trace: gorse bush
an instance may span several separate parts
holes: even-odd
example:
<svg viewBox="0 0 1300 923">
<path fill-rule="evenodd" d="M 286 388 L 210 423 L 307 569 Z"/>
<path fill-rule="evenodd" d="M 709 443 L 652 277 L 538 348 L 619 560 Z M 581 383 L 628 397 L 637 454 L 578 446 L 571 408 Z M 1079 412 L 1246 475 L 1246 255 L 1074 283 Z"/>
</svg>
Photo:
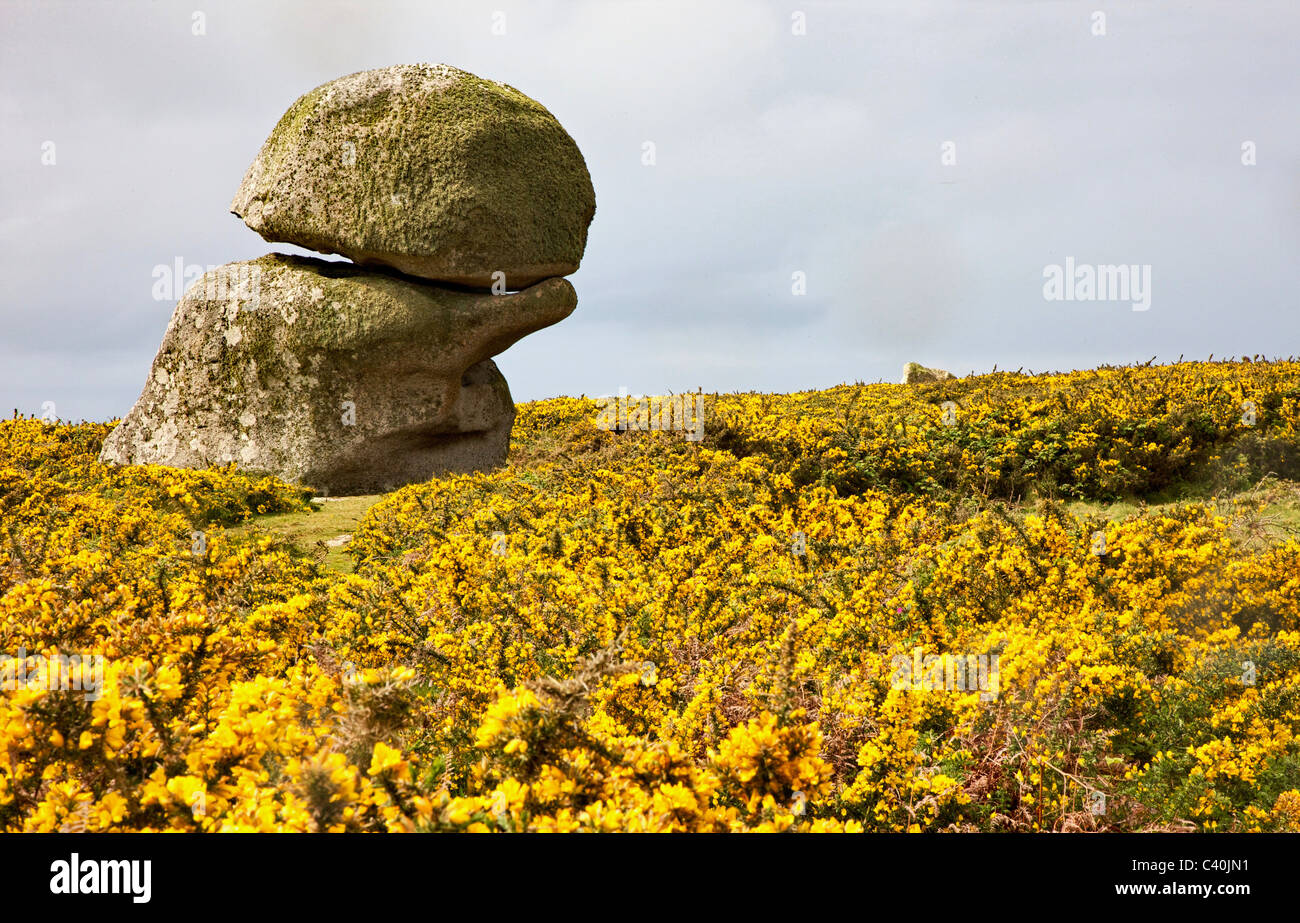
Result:
<svg viewBox="0 0 1300 923">
<path fill-rule="evenodd" d="M 255 515 L 304 510 L 312 492 L 286 485 L 272 477 L 254 477 L 238 472 L 232 464 L 223 469 L 195 470 L 148 466 L 111 467 L 99 464 L 97 457 L 112 424 L 55 425 L 34 419 L 17 418 L 0 422 L 0 477 L 5 478 L 0 500 L 8 508 L 17 507 L 26 496 L 42 496 L 48 492 L 92 492 L 106 499 L 117 499 L 128 505 L 146 502 L 151 509 L 182 514 L 195 529 L 214 524 L 235 525 Z M 23 486 L 28 480 L 35 483 L 30 489 Z"/>
<path fill-rule="evenodd" d="M 733 395 L 719 399 L 710 429 L 715 444 L 739 455 L 762 454 L 801 485 L 816 482 L 836 487 L 842 493 L 858 493 L 873 487 L 934 494 L 973 493 L 1016 500 L 1029 495 L 1106 499 L 1135 494 L 1148 494 L 1211 471 L 1235 468 L 1242 477 L 1299 474 L 1300 381 L 1294 363 L 1189 363 L 1172 366 L 1107 368 L 1064 375 L 993 374 L 916 386 L 849 386 L 785 396 Z"/>
<path fill-rule="evenodd" d="M 1240 488 L 1295 456 L 1300 364 L 1259 362 L 1100 370 L 1060 376 L 994 375 L 924 386 L 858 386 L 784 396 L 734 395 L 712 399 L 702 445 L 670 432 L 602 432 L 593 400 L 560 398 L 520 406 L 508 468 L 404 487 L 373 506 L 348 546 L 356 571 L 343 576 L 269 535 L 223 530 L 253 513 L 305 509 L 300 490 L 233 472 L 103 468 L 93 461 L 108 426 L 0 423 L 0 652 L 50 664 L 60 655 L 102 654 L 105 666 L 97 697 L 33 678 L 0 698 L 0 823 L 6 830 L 874 830 L 1300 830 L 1300 541 L 1283 530 L 1260 532 L 1262 493 L 1216 498 L 1206 490 Z M 1145 508 L 1117 521 L 1063 503 L 1176 492 L 1197 477 L 1200 499 Z"/>
</svg>

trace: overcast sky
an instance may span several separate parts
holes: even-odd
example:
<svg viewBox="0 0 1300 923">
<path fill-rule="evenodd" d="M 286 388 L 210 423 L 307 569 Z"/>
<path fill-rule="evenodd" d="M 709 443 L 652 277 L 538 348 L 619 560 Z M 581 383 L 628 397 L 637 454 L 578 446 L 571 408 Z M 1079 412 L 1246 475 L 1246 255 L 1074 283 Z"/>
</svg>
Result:
<svg viewBox="0 0 1300 923">
<path fill-rule="evenodd" d="M 1294 0 L 1111 2 L 1066 0 L 577 2 L 329 2 L 72 2 L 0 0 L 0 407 L 38 414 L 48 400 L 65 420 L 125 415 L 141 389 L 175 303 L 152 298 L 155 265 L 218 264 L 298 249 L 265 242 L 227 210 L 238 183 L 278 117 L 301 94 L 342 74 L 400 63 L 447 63 L 514 86 L 546 105 L 578 142 L 591 173 L 598 201 L 571 318 L 525 339 L 497 359 L 518 401 L 563 394 L 812 389 L 853 381 L 897 380 L 908 359 L 963 374 L 992 368 L 1064 369 L 1150 359 L 1300 352 L 1300 65 L 1300 4 Z M 1149 310 L 1135 312 L 1131 301 L 1050 301 L 1043 295 L 1046 267 L 1074 263 L 1150 267 Z M 805 273 L 806 294 L 794 294 L 794 273 Z M 645 141 L 654 142 L 655 165 L 644 164 Z"/>
</svg>

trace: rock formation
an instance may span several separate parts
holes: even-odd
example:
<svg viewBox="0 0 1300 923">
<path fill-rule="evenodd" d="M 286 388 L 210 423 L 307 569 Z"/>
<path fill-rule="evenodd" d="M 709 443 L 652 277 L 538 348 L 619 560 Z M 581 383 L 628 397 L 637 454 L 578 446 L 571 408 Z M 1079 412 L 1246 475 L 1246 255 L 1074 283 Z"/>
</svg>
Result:
<svg viewBox="0 0 1300 923">
<path fill-rule="evenodd" d="M 924 367 L 915 362 L 907 362 L 904 367 L 902 384 L 915 384 L 942 381 L 955 378 L 950 372 L 941 369 Z"/>
<path fill-rule="evenodd" d="M 515 89 L 447 66 L 401 66 L 359 73 L 333 81 L 301 97 L 278 122 L 245 176 L 230 208 L 265 239 L 343 255 L 363 265 L 382 264 L 427 279 L 484 287 L 494 284 L 493 272 L 503 272 L 507 289 L 520 289 L 546 278 L 570 274 L 578 268 L 595 208 L 594 192 L 581 152 L 548 110 Z"/>
<path fill-rule="evenodd" d="M 300 98 L 281 119 L 244 178 L 231 209 L 264 237 L 348 256 L 352 263 L 279 255 L 219 267 L 192 286 L 178 303 L 140 398 L 106 441 L 100 458 L 107 463 L 201 467 L 230 463 L 337 494 L 376 492 L 442 474 L 488 469 L 504 462 L 515 412 L 508 386 L 491 359 L 524 336 L 569 316 L 577 297 L 564 275 L 578 268 L 595 205 L 589 176 L 577 147 L 546 109 L 517 91 L 446 66 L 392 67 L 340 78 Z"/>
</svg>

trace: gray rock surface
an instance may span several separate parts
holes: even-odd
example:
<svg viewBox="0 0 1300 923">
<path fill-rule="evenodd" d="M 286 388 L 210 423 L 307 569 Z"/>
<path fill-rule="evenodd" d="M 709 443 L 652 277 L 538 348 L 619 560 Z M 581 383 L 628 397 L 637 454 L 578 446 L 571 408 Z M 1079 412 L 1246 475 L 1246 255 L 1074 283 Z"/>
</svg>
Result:
<svg viewBox="0 0 1300 923">
<path fill-rule="evenodd" d="M 357 73 L 328 82 L 298 99 L 277 124 L 247 172 L 230 208 L 268 241 L 288 242 L 320 252 L 341 254 L 361 264 L 380 264 L 423 278 L 485 288 L 494 284 L 493 272 L 504 272 L 506 290 L 522 289 L 545 278 L 570 274 L 578 268 L 595 208 L 595 196 L 585 162 L 573 139 L 543 106 L 517 90 L 446 65 L 404 65 Z"/>
<path fill-rule="evenodd" d="M 913 384 L 934 382 L 952 379 L 956 377 L 946 370 L 925 367 L 915 362 L 907 362 L 904 367 L 902 384 Z"/>
<path fill-rule="evenodd" d="M 251 291 L 215 287 L 207 277 L 193 285 L 176 307 L 140 399 L 106 440 L 100 459 L 108 463 L 203 467 L 232 463 L 337 494 L 372 493 L 439 475 L 491 468 L 504 462 L 515 412 L 509 388 L 491 359 L 523 336 L 563 319 L 576 307 L 576 294 L 566 279 L 548 279 L 516 294 L 493 295 L 419 283 L 394 273 L 367 271 L 350 264 L 274 254 L 249 263 L 231 264 L 214 272 L 257 282 Z"/>
</svg>

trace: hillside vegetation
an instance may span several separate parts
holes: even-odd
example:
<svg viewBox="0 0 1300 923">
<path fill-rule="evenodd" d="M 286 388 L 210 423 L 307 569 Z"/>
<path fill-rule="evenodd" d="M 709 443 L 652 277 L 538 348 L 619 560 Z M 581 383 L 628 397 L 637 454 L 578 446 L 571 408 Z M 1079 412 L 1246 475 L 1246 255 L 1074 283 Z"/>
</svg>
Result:
<svg viewBox="0 0 1300 923">
<path fill-rule="evenodd" d="M 507 468 L 416 485 L 336 511 L 316 511 L 309 492 L 229 470 L 109 469 L 94 461 L 111 424 L 53 425 L 23 418 L 0 423 L 0 653 L 28 655 L 27 672 L 73 654 L 105 657 L 101 694 L 52 689 L 45 673 L 0 697 L 0 826 L 7 830 L 869 830 L 1300 830 L 1300 362 L 1248 361 L 1109 368 L 1059 375 L 1000 373 L 919 386 L 857 385 L 789 395 L 709 395 L 702 443 L 673 432 L 609 432 L 596 427 L 597 403 L 566 397 L 520 405 Z M 344 525 L 352 540 L 327 547 L 320 539 Z"/>
</svg>

